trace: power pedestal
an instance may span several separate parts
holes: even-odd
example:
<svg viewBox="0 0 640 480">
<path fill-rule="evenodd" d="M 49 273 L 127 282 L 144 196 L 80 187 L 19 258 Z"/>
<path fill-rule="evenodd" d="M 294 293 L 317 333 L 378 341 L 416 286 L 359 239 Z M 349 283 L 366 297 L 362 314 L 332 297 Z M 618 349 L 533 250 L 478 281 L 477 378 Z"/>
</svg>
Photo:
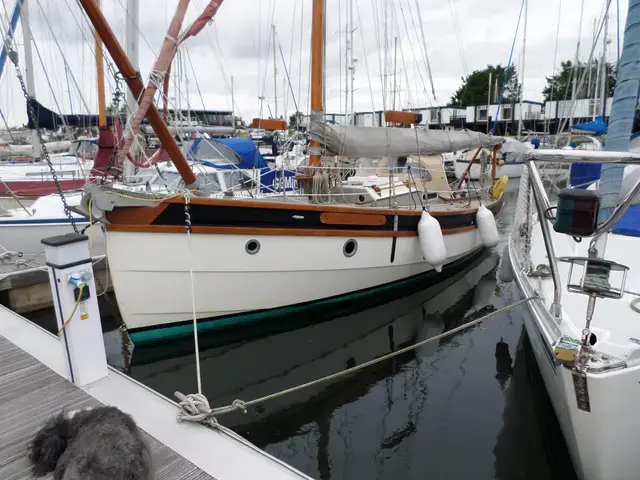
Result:
<svg viewBox="0 0 640 480">
<path fill-rule="evenodd" d="M 56 314 L 59 336 L 65 353 L 71 381 L 79 386 L 85 386 L 107 376 L 108 370 L 92 264 L 89 252 L 88 236 L 76 233 L 62 235 L 41 239 L 45 247 L 46 262 L 48 268 L 53 301 Z"/>
</svg>

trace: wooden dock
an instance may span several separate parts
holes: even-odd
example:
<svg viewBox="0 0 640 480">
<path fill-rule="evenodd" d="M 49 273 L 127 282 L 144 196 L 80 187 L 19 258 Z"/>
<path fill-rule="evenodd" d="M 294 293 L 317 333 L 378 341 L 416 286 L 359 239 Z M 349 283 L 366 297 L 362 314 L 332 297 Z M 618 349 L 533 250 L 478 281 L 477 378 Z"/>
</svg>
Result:
<svg viewBox="0 0 640 480">
<path fill-rule="evenodd" d="M 110 368 L 107 377 L 81 388 L 69 382 L 63 349 L 58 338 L 0 305 L 0 480 L 34 479 L 28 457 L 28 446 L 37 431 L 47 419 L 67 409 L 76 409 L 99 405 L 115 406 L 130 414 L 144 433 L 151 449 L 155 480 L 205 479 L 232 480 L 255 478 L 278 480 L 310 478 L 293 468 L 269 455 L 227 429 L 211 429 L 194 423 L 177 423 L 178 408 L 176 404 L 123 374 Z M 51 480 L 52 474 L 42 478 Z"/>
<path fill-rule="evenodd" d="M 21 480 L 32 479 L 31 466 L 28 456 L 28 445 L 37 431 L 48 419 L 62 410 L 80 409 L 103 404 L 53 371 L 2 336 L 0 336 L 0 478 L 4 479 Z M 145 432 L 145 436 L 151 449 L 154 472 L 153 478 L 159 480 L 186 479 L 210 479 L 214 478 Z"/>
</svg>

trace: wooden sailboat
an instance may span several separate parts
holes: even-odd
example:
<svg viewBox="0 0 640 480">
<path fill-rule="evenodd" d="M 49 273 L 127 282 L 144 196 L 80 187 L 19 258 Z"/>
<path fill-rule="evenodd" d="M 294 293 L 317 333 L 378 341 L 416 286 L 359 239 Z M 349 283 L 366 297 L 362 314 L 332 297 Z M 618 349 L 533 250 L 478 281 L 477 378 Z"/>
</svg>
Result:
<svg viewBox="0 0 640 480">
<path fill-rule="evenodd" d="M 152 341 L 190 334 L 194 313 L 202 330 L 226 327 L 277 318 L 282 312 L 300 312 L 311 306 L 331 306 L 358 298 L 372 289 L 389 287 L 423 274 L 439 275 L 442 267 L 471 255 L 484 246 L 492 244 L 478 229 L 478 221 L 487 221 L 487 209 L 497 215 L 502 199 L 488 199 L 482 207 L 478 201 L 433 205 L 426 214 L 422 209 L 378 208 L 325 204 L 305 204 L 282 200 L 197 197 L 197 179 L 167 129 L 153 103 L 148 106 L 147 118 L 181 174 L 185 184 L 194 189 L 180 196 L 160 197 L 128 194 L 102 186 L 90 186 L 82 203 L 86 209 L 91 199 L 94 217 L 105 222 L 110 268 L 121 314 L 135 342 Z M 312 117 L 322 129 L 324 33 L 324 0 L 314 0 L 312 35 Z M 135 96 L 140 99 L 143 85 L 93 0 L 80 0 L 82 5 Z M 321 169 L 323 151 L 319 141 L 313 141 L 310 147 L 310 168 Z M 501 141 L 484 136 L 471 142 L 472 146 L 493 146 Z M 381 129 L 354 130 L 356 135 L 384 135 Z M 170 38 L 178 38 L 181 20 L 170 25 Z M 359 144 L 338 136 L 336 141 L 350 148 Z M 170 55 L 174 44 L 170 42 L 159 56 Z M 215 9 L 198 18 L 206 22 L 215 13 Z M 177 11 L 183 12 L 189 1 L 181 0 Z"/>
</svg>

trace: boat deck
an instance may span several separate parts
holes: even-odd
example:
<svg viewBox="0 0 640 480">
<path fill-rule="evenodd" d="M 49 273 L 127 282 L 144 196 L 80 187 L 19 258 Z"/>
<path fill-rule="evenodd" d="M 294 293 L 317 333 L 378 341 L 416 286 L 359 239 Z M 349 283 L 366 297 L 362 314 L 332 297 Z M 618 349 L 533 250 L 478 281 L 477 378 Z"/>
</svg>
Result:
<svg viewBox="0 0 640 480">
<path fill-rule="evenodd" d="M 212 429 L 190 423 L 176 422 L 177 404 L 110 367 L 108 376 L 82 388 L 68 381 L 67 368 L 59 339 L 8 309 L 0 306 L 0 479 L 5 480 L 33 479 L 28 453 L 28 444 L 45 421 L 63 410 L 84 408 L 101 404 L 115 406 L 132 416 L 147 438 L 152 454 L 154 480 L 197 479 L 237 480 L 247 478 L 257 478 L 279 480 L 309 478 L 286 464 L 272 457 L 227 429 Z"/>
<path fill-rule="evenodd" d="M 79 409 L 102 405 L 100 402 L 53 371 L 2 336 L 0 336 L 0 478 L 16 480 L 34 478 L 28 456 L 28 445 L 37 431 L 48 419 L 62 410 Z M 153 479 L 210 479 L 214 478 L 145 432 L 145 436 L 151 450 L 154 469 Z M 53 478 L 51 473 L 44 478 Z"/>
</svg>

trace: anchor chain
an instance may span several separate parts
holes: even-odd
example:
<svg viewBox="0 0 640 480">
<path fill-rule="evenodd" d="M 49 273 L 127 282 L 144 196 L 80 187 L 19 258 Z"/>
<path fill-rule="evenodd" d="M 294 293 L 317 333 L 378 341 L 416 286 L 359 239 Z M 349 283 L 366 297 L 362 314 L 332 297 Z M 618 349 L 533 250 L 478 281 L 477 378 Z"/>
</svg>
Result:
<svg viewBox="0 0 640 480">
<path fill-rule="evenodd" d="M 15 67 L 17 77 L 21 87 L 31 118 L 33 122 L 35 131 L 38 137 L 43 156 L 49 168 L 50 173 L 54 181 L 58 193 L 63 204 L 65 214 L 69 220 L 75 233 L 79 233 L 75 220 L 71 213 L 58 178 L 50 158 L 41 130 L 40 130 L 36 114 L 26 87 L 19 64 L 19 58 L 17 53 L 10 44 L 7 44 L 8 56 Z"/>
</svg>

